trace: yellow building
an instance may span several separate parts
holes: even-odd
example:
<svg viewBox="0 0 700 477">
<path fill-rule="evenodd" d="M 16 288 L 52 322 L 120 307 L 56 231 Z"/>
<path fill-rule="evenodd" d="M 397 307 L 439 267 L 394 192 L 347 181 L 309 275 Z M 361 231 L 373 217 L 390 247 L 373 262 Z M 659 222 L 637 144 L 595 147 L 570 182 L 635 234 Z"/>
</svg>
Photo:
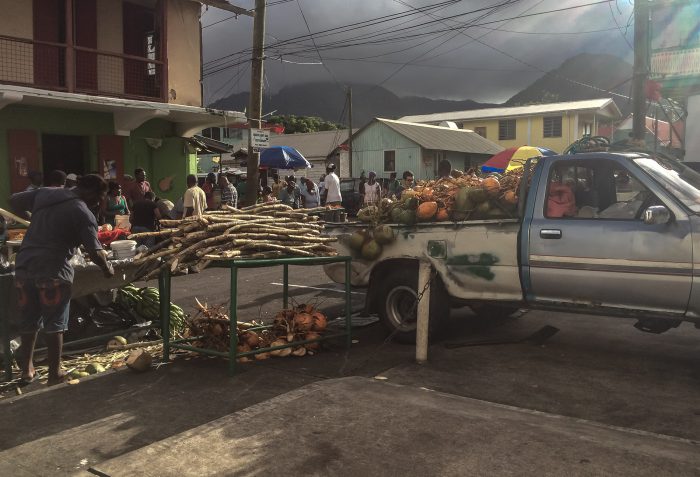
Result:
<svg viewBox="0 0 700 477">
<path fill-rule="evenodd" d="M 610 131 L 610 125 L 621 118 L 621 112 L 611 98 L 589 100 L 473 110 L 409 116 L 401 117 L 401 121 L 438 125 L 447 122 L 453 122 L 463 129 L 469 129 L 505 148 L 526 145 L 545 147 L 561 153 L 572 143 L 587 134 L 598 135 L 598 129 L 604 126 Z"/>
</svg>

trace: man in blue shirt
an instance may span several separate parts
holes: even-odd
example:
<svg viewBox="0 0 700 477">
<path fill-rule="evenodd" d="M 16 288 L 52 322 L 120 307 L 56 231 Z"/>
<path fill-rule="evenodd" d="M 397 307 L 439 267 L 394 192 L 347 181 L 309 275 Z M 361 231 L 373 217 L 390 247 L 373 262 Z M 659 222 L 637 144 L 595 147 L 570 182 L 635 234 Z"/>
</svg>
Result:
<svg viewBox="0 0 700 477">
<path fill-rule="evenodd" d="M 47 346 L 49 370 L 48 385 L 62 383 L 66 375 L 61 369 L 61 355 L 63 343 L 63 334 L 67 328 L 74 271 L 70 263 L 77 247 L 83 245 L 93 262 L 102 269 L 106 277 L 113 277 L 114 271 L 97 237 L 98 225 L 91 209 L 97 208 L 106 197 L 107 183 L 99 175 L 88 175 L 79 179 L 76 189 L 45 188 L 13 194 L 10 201 L 12 208 L 19 211 L 30 211 L 32 215 L 30 225 L 17 255 L 15 272 L 21 323 L 20 327 L 21 345 L 17 353 L 17 360 L 22 372 L 21 378 L 25 383 L 33 380 L 36 374 L 33 364 L 33 353 L 38 331 L 42 325 Z"/>
</svg>

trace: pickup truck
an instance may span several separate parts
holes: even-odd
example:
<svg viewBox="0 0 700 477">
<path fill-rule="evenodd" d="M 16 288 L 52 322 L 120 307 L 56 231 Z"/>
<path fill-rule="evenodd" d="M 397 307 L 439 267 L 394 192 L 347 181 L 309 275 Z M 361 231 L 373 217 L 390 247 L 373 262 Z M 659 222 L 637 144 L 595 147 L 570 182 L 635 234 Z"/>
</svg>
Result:
<svg viewBox="0 0 700 477">
<path fill-rule="evenodd" d="M 696 264 L 693 257 L 700 254 L 700 175 L 680 162 L 638 153 L 586 153 L 541 158 L 527 162 L 520 185 L 518 211 L 514 218 L 475 221 L 418 223 L 412 226 L 391 224 L 396 240 L 385 248 L 376 260 L 353 259 L 351 280 L 353 285 L 368 287 L 365 311 L 378 313 L 383 324 L 401 341 L 415 340 L 418 262 L 425 260 L 430 262 L 433 272 L 430 289 L 430 333 L 436 333 L 449 317 L 450 307 L 469 306 L 477 313 L 488 317 L 510 314 L 521 308 L 552 310 L 634 318 L 637 328 L 658 334 L 687 321 L 700 328 L 700 260 Z M 327 233 L 339 236 L 338 248 L 341 253 L 356 255 L 349 250 L 349 236 L 367 223 L 327 224 Z M 568 186 L 575 203 L 566 214 L 551 204 L 551 193 Z M 325 271 L 332 280 L 341 283 L 345 280 L 340 266 L 327 265 Z"/>
</svg>

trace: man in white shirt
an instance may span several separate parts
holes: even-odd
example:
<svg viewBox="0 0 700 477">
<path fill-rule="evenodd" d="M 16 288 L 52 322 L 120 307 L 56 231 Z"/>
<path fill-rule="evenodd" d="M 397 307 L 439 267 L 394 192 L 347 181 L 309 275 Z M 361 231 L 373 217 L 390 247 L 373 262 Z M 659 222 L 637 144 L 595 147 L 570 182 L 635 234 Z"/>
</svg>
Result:
<svg viewBox="0 0 700 477">
<path fill-rule="evenodd" d="M 381 195 L 381 188 L 380 184 L 376 180 L 376 172 L 370 170 L 368 177 L 368 181 L 365 185 L 364 190 L 364 205 L 372 205 L 380 201 Z"/>
<path fill-rule="evenodd" d="M 183 217 L 184 218 L 192 216 L 197 217 L 203 215 L 204 211 L 207 207 L 206 194 L 197 184 L 197 179 L 195 175 L 187 175 L 187 182 L 188 188 L 184 194 L 183 201 L 184 210 Z"/>
<path fill-rule="evenodd" d="M 335 164 L 328 164 L 326 169 L 327 175 L 325 176 L 324 183 L 325 194 L 326 198 L 325 203 L 328 206 L 341 206 L 342 198 L 340 188 L 340 182 L 338 177 L 335 173 L 336 168 Z"/>
</svg>

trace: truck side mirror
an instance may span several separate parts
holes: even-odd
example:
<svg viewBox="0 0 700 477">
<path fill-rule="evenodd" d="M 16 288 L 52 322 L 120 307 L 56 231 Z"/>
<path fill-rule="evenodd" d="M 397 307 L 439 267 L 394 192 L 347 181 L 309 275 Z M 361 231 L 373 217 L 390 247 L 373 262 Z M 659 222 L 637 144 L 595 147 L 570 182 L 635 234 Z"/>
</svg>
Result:
<svg viewBox="0 0 700 477">
<path fill-rule="evenodd" d="M 643 223 L 650 225 L 661 224 L 665 224 L 669 222 L 671 218 L 670 211 L 664 206 L 658 206 L 651 206 L 644 210 L 643 217 Z"/>
</svg>

